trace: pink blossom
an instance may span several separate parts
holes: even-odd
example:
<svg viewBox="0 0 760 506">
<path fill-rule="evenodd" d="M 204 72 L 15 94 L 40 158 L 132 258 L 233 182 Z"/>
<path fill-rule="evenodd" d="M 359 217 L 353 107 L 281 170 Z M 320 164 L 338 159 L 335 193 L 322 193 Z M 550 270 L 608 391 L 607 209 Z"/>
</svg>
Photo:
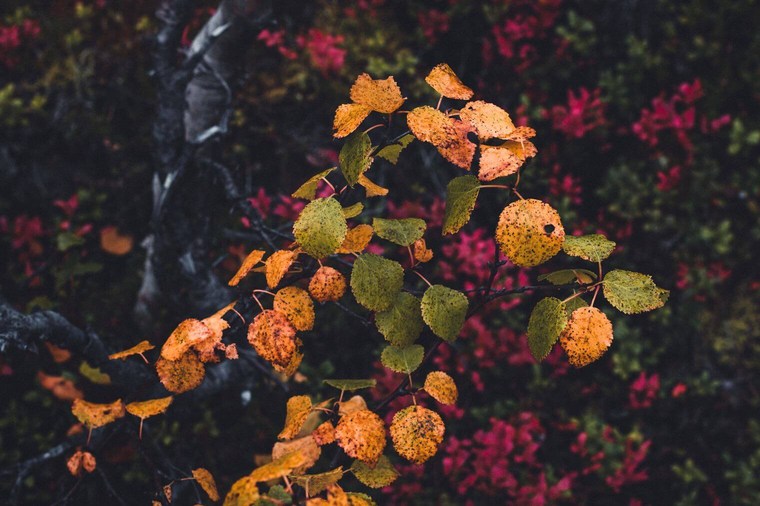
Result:
<svg viewBox="0 0 760 506">
<path fill-rule="evenodd" d="M 664 193 L 672 190 L 677 187 L 681 180 L 681 167 L 677 164 L 666 171 L 658 171 L 657 178 L 658 176 L 657 188 Z"/>
<path fill-rule="evenodd" d="M 347 51 L 337 46 L 344 43 L 344 37 L 341 35 L 332 35 L 326 34 L 316 28 L 312 28 L 306 35 L 301 35 L 297 37 L 298 46 L 306 49 L 310 57 L 312 65 L 326 75 L 337 72 L 342 69 Z"/>
<path fill-rule="evenodd" d="M 605 106 L 600 97 L 601 91 L 598 87 L 590 93 L 586 88 L 580 88 L 577 94 L 569 89 L 567 93 L 567 105 L 557 105 L 552 108 L 551 114 L 553 122 L 553 128 L 562 132 L 569 137 L 581 138 L 590 131 L 607 123 L 605 116 Z"/>
<path fill-rule="evenodd" d="M 659 392 L 660 384 L 659 374 L 655 373 L 647 378 L 646 373 L 642 371 L 638 377 L 634 380 L 629 389 L 629 405 L 631 409 L 641 409 L 650 407 Z"/>
<path fill-rule="evenodd" d="M 418 22 L 428 43 L 433 44 L 437 39 L 439 35 L 448 32 L 450 27 L 449 23 L 450 19 L 448 14 L 436 9 L 430 9 L 430 10 L 418 13 Z"/>
<path fill-rule="evenodd" d="M 671 391 L 671 397 L 676 398 L 681 396 L 685 394 L 687 390 L 687 386 L 683 383 L 680 383 L 680 382 L 675 385 Z"/>
</svg>

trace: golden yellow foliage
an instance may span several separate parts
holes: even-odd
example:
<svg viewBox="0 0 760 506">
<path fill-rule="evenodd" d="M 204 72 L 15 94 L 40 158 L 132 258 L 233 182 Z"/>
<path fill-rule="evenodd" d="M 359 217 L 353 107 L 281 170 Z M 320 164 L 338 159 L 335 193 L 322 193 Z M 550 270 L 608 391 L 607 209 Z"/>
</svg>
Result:
<svg viewBox="0 0 760 506">
<path fill-rule="evenodd" d="M 205 368 L 195 352 L 192 350 L 188 350 L 176 361 L 168 360 L 162 357 L 157 361 L 156 366 L 157 373 L 161 382 L 168 391 L 175 393 L 182 393 L 193 389 L 199 386 L 202 382 L 205 376 Z"/>
<path fill-rule="evenodd" d="M 448 116 L 440 111 L 428 106 L 423 106 L 413 109 L 407 116 L 407 124 L 414 135 L 420 140 L 434 145 L 442 156 L 455 165 L 469 171 L 475 152 L 476 146 L 467 138 L 470 128 L 462 122 Z"/>
<path fill-rule="evenodd" d="M 445 426 L 440 416 L 432 410 L 419 406 L 410 406 L 399 411 L 394 415 L 390 430 L 394 447 L 401 457 L 420 465 L 436 454 L 439 445 L 442 441 L 445 430 Z"/>
<path fill-rule="evenodd" d="M 329 301 L 338 301 L 345 293 L 347 286 L 345 277 L 338 271 L 332 267 L 322 266 L 315 273 L 312 277 L 309 284 L 309 292 L 314 299 L 321 303 Z"/>
<path fill-rule="evenodd" d="M 150 350 L 156 347 L 146 340 L 144 340 L 136 345 L 128 349 L 109 355 L 108 359 L 124 359 L 130 356 L 135 355 L 139 355 L 143 357 L 143 359 L 147 361 L 144 356 L 143 353 Z"/>
<path fill-rule="evenodd" d="M 280 439 L 289 440 L 294 438 L 301 430 L 312 408 L 312 403 L 309 397 L 305 395 L 291 397 L 287 402 L 286 413 L 286 418 L 283 429 L 278 436 Z"/>
<path fill-rule="evenodd" d="M 121 398 L 112 403 L 104 404 L 93 403 L 80 399 L 74 399 L 71 410 L 74 415 L 78 420 L 89 428 L 97 428 L 108 424 L 125 415 L 125 408 Z"/>
<path fill-rule="evenodd" d="M 336 441 L 346 454 L 374 466 L 382 454 L 386 444 L 385 425 L 382 419 L 370 410 L 364 409 L 342 416 L 336 428 Z"/>
<path fill-rule="evenodd" d="M 266 310 L 255 317 L 248 330 L 248 340 L 260 356 L 272 364 L 284 368 L 290 364 L 297 350 L 296 329 L 282 312 L 271 310 Z"/>
<path fill-rule="evenodd" d="M 280 250 L 275 252 L 267 259 L 266 263 L 265 274 L 268 287 L 271 289 L 276 287 L 288 271 L 292 264 L 296 259 L 298 255 L 298 251 L 284 250 Z"/>
<path fill-rule="evenodd" d="M 454 99 L 467 100 L 471 99 L 473 95 L 473 90 L 462 83 L 458 77 L 447 63 L 442 63 L 435 66 L 426 77 L 425 80 L 433 89 L 445 97 Z"/>
<path fill-rule="evenodd" d="M 502 211 L 496 230 L 496 238 L 502 252 L 516 265 L 524 267 L 536 266 L 547 261 L 557 254 L 561 248 L 565 234 L 559 215 L 552 207 L 541 201 L 534 199 L 524 199 L 512 203 Z"/>
<path fill-rule="evenodd" d="M 199 468 L 192 470 L 193 477 L 212 501 L 218 501 L 220 497 L 217 488 L 215 481 L 211 473 L 204 468 Z"/>
<path fill-rule="evenodd" d="M 275 294 L 273 307 L 275 311 L 278 311 L 285 315 L 288 319 L 298 331 L 307 331 L 313 328 L 315 317 L 314 306 L 311 298 L 306 290 L 293 286 L 289 286 L 281 289 Z"/>
<path fill-rule="evenodd" d="M 228 283 L 231 286 L 237 286 L 242 279 L 250 272 L 253 267 L 261 261 L 265 253 L 263 250 L 252 250 L 243 261 L 238 270 Z"/>
<path fill-rule="evenodd" d="M 345 238 L 337 253 L 346 254 L 363 252 L 371 240 L 374 232 L 372 226 L 365 224 L 360 224 L 348 230 Z"/>
<path fill-rule="evenodd" d="M 374 111 L 385 114 L 390 114 L 397 110 L 404 102 L 400 89 L 392 76 L 382 80 L 373 80 L 368 74 L 364 73 L 357 77 L 350 91 L 350 97 L 353 102 L 364 106 Z"/>
<path fill-rule="evenodd" d="M 436 371 L 428 374 L 424 383 L 424 390 L 430 394 L 434 399 L 443 404 L 452 404 L 456 403 L 458 396 L 458 391 L 455 382 L 447 373 L 440 371 Z"/>
<path fill-rule="evenodd" d="M 567 354 L 570 364 L 576 367 L 582 367 L 595 361 L 603 355 L 612 343 L 613 337 L 613 329 L 611 323 L 604 313 L 597 308 L 591 307 L 582 307 L 574 310 L 560 338 L 561 345 Z"/>
</svg>

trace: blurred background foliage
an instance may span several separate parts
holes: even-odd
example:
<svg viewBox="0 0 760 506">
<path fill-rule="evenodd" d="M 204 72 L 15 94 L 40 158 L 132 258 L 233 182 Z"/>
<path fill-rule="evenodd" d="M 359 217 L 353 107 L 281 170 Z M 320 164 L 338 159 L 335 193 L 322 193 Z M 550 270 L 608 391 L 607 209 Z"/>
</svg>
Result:
<svg viewBox="0 0 760 506">
<path fill-rule="evenodd" d="M 306 177 L 335 163 L 340 144 L 331 137 L 332 116 L 358 73 L 395 76 L 410 104 L 434 104 L 437 98 L 422 80 L 433 65 L 447 61 L 480 98 L 505 107 L 517 122 L 536 128 L 539 155 L 522 169 L 521 193 L 548 201 L 560 211 L 567 231 L 605 233 L 620 244 L 609 265 L 649 273 L 672 294 L 665 309 L 637 317 L 614 315 L 615 343 L 602 361 L 574 371 L 557 350 L 540 366 L 528 355 L 523 332 L 534 296 L 505 301 L 467 324 L 464 340 L 442 352 L 435 364 L 455 376 L 462 392 L 460 407 L 444 411 L 449 436 L 429 472 L 403 465 L 404 478 L 375 497 L 382 503 L 445 504 L 756 504 L 760 503 L 760 384 L 760 269 L 756 258 L 760 247 L 760 4 L 756 1 L 385 0 L 319 1 L 276 3 L 277 22 L 261 31 L 249 52 L 241 48 L 242 75 L 237 85 L 231 130 L 222 143 L 223 159 L 273 226 L 292 220 L 300 205 L 288 196 Z M 159 344 L 178 320 L 169 318 L 153 335 L 140 334 L 131 313 L 145 255 L 139 241 L 149 233 L 152 124 L 155 108 L 150 55 L 155 3 L 142 0 L 5 0 L 0 8 L 0 280 L 2 295 L 23 310 L 51 308 L 108 338 L 115 351 L 147 338 Z M 256 455 L 267 454 L 283 418 L 285 393 L 262 389 L 230 392 L 171 421 L 151 423 L 152 441 L 189 469 L 201 465 L 215 472 L 222 489 L 254 466 Z M 66 405 L 45 389 L 44 374 L 60 374 L 90 398 L 102 389 L 72 364 L 42 356 L 0 356 L 3 411 L 0 417 L 0 466 L 4 469 L 55 444 L 75 422 Z M 327 397 L 322 378 L 377 376 L 386 387 L 397 381 L 376 367 L 377 335 L 370 338 L 339 311 L 325 307 L 295 389 Z M 417 142 L 403 154 L 399 166 L 379 165 L 377 180 L 391 188 L 388 212 L 441 220 L 440 190 L 460 171 Z M 432 276 L 453 286 L 478 287 L 495 252 L 490 236 L 504 197 L 484 194 L 473 222 L 458 237 L 442 240 L 434 229 L 428 241 L 443 251 Z M 100 461 L 127 503 L 145 503 L 156 495 L 133 440 L 116 438 Z M 252 245 L 240 239 L 247 224 L 231 214 L 219 230 L 216 262 L 221 276 L 228 276 Z M 24 484 L 29 504 L 45 503 L 73 486 L 61 460 Z M 499 281 L 502 286 L 529 284 L 546 268 L 526 272 L 511 266 Z M 73 496 L 82 504 L 102 496 L 104 485 L 94 477 Z M 213 11 L 214 2 L 199 2 L 185 44 Z M 115 227 L 126 251 L 119 252 L 102 239 Z M 13 475 L 2 473 L 0 487 L 11 486 Z M 578 265 L 557 258 L 551 269 Z"/>
</svg>

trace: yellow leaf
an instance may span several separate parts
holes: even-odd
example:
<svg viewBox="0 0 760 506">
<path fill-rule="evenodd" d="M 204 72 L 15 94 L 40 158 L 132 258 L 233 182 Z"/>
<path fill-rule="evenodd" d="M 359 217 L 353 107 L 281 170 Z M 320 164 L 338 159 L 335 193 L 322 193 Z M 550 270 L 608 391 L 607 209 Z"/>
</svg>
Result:
<svg viewBox="0 0 760 506">
<path fill-rule="evenodd" d="M 320 425 L 312 432 L 312 436 L 315 441 L 317 445 L 322 446 L 333 443 L 335 440 L 335 428 L 333 424 L 329 420 L 324 422 Z"/>
<path fill-rule="evenodd" d="M 509 141 L 505 141 L 501 146 L 495 146 L 481 145 L 478 178 L 483 181 L 490 181 L 497 178 L 510 175 L 518 171 L 528 157 L 532 157 L 536 155 L 537 151 L 534 145 L 528 141 L 521 142 Z"/>
<path fill-rule="evenodd" d="M 523 267 L 532 267 L 546 262 L 558 253 L 564 240 L 565 233 L 558 213 L 550 205 L 535 199 L 524 199 L 512 203 L 502 211 L 496 230 L 496 238 L 502 252 L 516 265 Z"/>
<path fill-rule="evenodd" d="M 102 249 L 107 253 L 118 256 L 124 255 L 130 252 L 133 247 L 133 239 L 131 235 L 121 235 L 115 227 L 106 227 L 100 230 L 100 244 Z"/>
<path fill-rule="evenodd" d="M 321 455 L 321 450 L 311 435 L 285 442 L 276 442 L 272 450 L 272 459 L 275 460 L 281 457 L 294 452 L 299 452 L 307 459 L 303 465 L 293 469 L 292 474 L 297 475 L 304 474 L 308 469 L 315 465 Z"/>
<path fill-rule="evenodd" d="M 400 89 L 392 76 L 382 80 L 373 80 L 368 74 L 364 73 L 358 76 L 350 91 L 350 97 L 353 102 L 365 106 L 374 111 L 385 114 L 390 114 L 397 110 L 404 102 Z"/>
<path fill-rule="evenodd" d="M 307 497 L 311 497 L 322 492 L 330 486 L 334 484 L 342 478 L 344 473 L 342 467 L 338 467 L 329 471 L 317 474 L 305 475 L 294 477 L 294 482 L 304 488 Z M 307 501 L 307 505 L 313 502 Z"/>
<path fill-rule="evenodd" d="M 296 469 L 302 466 L 307 462 L 307 458 L 299 452 L 292 452 L 269 463 L 254 470 L 249 476 L 254 482 L 264 482 L 279 478 L 286 476 Z"/>
<path fill-rule="evenodd" d="M 296 330 L 283 313 L 273 310 L 266 310 L 255 317 L 248 330 L 248 340 L 260 356 L 272 364 L 284 368 L 288 366 L 297 350 Z"/>
<path fill-rule="evenodd" d="M 424 237 L 414 242 L 413 249 L 414 257 L 418 262 L 425 263 L 429 261 L 433 258 L 433 251 L 427 248 L 426 243 Z"/>
<path fill-rule="evenodd" d="M 236 302 L 235 300 L 212 315 L 200 321 L 209 329 L 210 334 L 207 338 L 194 343 L 193 347 L 198 354 L 202 362 L 218 362 L 215 352 L 218 349 L 224 350 L 225 346 L 221 343 L 223 331 L 229 328 L 229 323 L 222 317 L 235 306 Z"/>
<path fill-rule="evenodd" d="M 196 319 L 186 319 L 179 324 L 166 341 L 162 347 L 161 352 L 161 357 L 165 359 L 174 361 L 179 359 L 184 353 L 196 344 L 209 338 L 213 335 L 211 331 L 204 323 Z"/>
<path fill-rule="evenodd" d="M 144 359 L 143 353 L 150 350 L 156 347 L 146 340 L 144 340 L 136 345 L 128 349 L 109 355 L 108 359 L 124 359 L 130 356 L 140 354 Z"/>
<path fill-rule="evenodd" d="M 612 343 L 613 337 L 613 331 L 612 324 L 603 312 L 593 307 L 582 307 L 574 310 L 560 338 L 561 345 L 567 354 L 570 364 L 576 367 L 582 367 L 595 361 L 603 355 Z"/>
<path fill-rule="evenodd" d="M 382 419 L 370 410 L 364 409 L 342 416 L 336 428 L 336 441 L 346 454 L 374 466 L 382 454 L 386 444 L 385 425 Z"/>
<path fill-rule="evenodd" d="M 265 253 L 263 250 L 252 250 L 247 256 L 234 276 L 228 281 L 229 286 L 237 286 L 242 279 L 250 272 L 253 267 L 261 261 Z"/>
<path fill-rule="evenodd" d="M 162 357 L 157 361 L 156 366 L 157 373 L 161 382 L 168 391 L 175 393 L 182 393 L 193 389 L 199 386 L 202 382 L 205 376 L 205 368 L 194 351 L 188 349 L 178 360 L 174 361 L 168 360 Z"/>
<path fill-rule="evenodd" d="M 160 414 L 165 412 L 174 399 L 171 395 L 167 397 L 143 401 L 133 402 L 126 405 L 126 411 L 131 414 L 139 418 L 144 419 Z"/>
<path fill-rule="evenodd" d="M 276 287 L 288 271 L 292 264 L 296 259 L 298 255 L 298 251 L 280 250 L 273 253 L 266 261 L 266 269 L 265 273 L 268 287 L 271 289 Z"/>
<path fill-rule="evenodd" d="M 313 328 L 315 317 L 314 306 L 311 298 L 306 290 L 293 286 L 289 286 L 281 289 L 276 293 L 273 304 L 274 310 L 283 313 L 298 331 L 307 331 Z"/>
<path fill-rule="evenodd" d="M 432 410 L 419 406 L 410 406 L 396 413 L 391 424 L 390 431 L 394 446 L 399 455 L 416 464 L 422 464 L 436 454 L 438 446 L 442 441 L 445 430 L 445 426 L 440 416 Z"/>
<path fill-rule="evenodd" d="M 303 342 L 299 339 L 296 339 L 296 351 L 286 366 L 281 366 L 277 364 L 273 364 L 273 368 L 279 372 L 281 372 L 285 377 L 289 377 L 293 375 L 297 370 L 301 363 L 303 358 L 303 354 L 298 351 Z"/>
<path fill-rule="evenodd" d="M 407 116 L 407 124 L 414 135 L 421 141 L 430 143 L 435 146 L 441 155 L 450 162 L 464 169 L 469 170 L 475 153 L 476 146 L 467 138 L 470 128 L 462 122 L 449 117 L 440 111 L 428 106 L 414 108 Z"/>
<path fill-rule="evenodd" d="M 309 284 L 309 292 L 314 299 L 321 303 L 329 301 L 338 301 L 345 293 L 347 286 L 345 277 L 338 271 L 332 267 L 322 266 L 315 273 L 312 277 Z"/>
<path fill-rule="evenodd" d="M 192 471 L 193 477 L 212 501 L 218 501 L 220 497 L 217 488 L 215 481 L 211 473 L 204 468 L 197 468 Z"/>
<path fill-rule="evenodd" d="M 283 429 L 278 436 L 279 439 L 289 440 L 294 438 L 301 430 L 312 408 L 312 403 L 309 397 L 305 395 L 291 397 L 287 402 L 285 423 Z"/>
<path fill-rule="evenodd" d="M 109 375 L 103 372 L 98 368 L 90 366 L 90 364 L 83 360 L 79 367 L 79 372 L 92 383 L 100 385 L 107 385 L 111 384 L 111 379 Z"/>
<path fill-rule="evenodd" d="M 370 108 L 360 104 L 352 103 L 350 104 L 343 104 L 338 107 L 336 111 L 333 123 L 334 138 L 343 138 L 354 132 L 357 128 L 371 112 Z"/>
<path fill-rule="evenodd" d="M 460 119 L 471 127 L 482 141 L 495 138 L 502 139 L 507 139 L 511 133 L 516 129 L 508 113 L 501 108 L 493 104 L 482 101 L 475 101 L 467 103 L 459 112 Z"/>
<path fill-rule="evenodd" d="M 245 476 L 235 482 L 226 496 L 224 501 L 223 506 L 251 506 L 259 500 L 260 495 L 255 480 L 250 476 Z"/>
<path fill-rule="evenodd" d="M 448 64 L 442 63 L 435 66 L 424 80 L 436 91 L 447 98 L 466 100 L 472 99 L 473 94 L 473 90 L 465 85 L 461 81 Z"/>
<path fill-rule="evenodd" d="M 71 356 L 71 352 L 67 349 L 61 348 L 47 341 L 43 343 L 48 350 L 52 357 L 55 363 L 63 363 L 69 360 Z M 111 356 L 108 357 L 111 358 Z"/>
<path fill-rule="evenodd" d="M 455 382 L 447 373 L 439 371 L 428 373 L 424 385 L 424 390 L 430 394 L 434 399 L 443 404 L 452 404 L 456 403 L 458 396 L 458 391 Z"/>
<path fill-rule="evenodd" d="M 75 417 L 82 423 L 91 429 L 100 427 L 109 424 L 125 415 L 125 408 L 121 398 L 112 403 L 104 404 L 91 403 L 82 399 L 74 399 L 71 410 Z"/>
<path fill-rule="evenodd" d="M 374 232 L 372 226 L 365 224 L 360 224 L 353 228 L 349 229 L 343 242 L 337 252 L 341 254 L 360 253 L 365 249 L 371 240 Z"/>
<path fill-rule="evenodd" d="M 344 416 L 355 412 L 368 409 L 367 403 L 362 396 L 358 395 L 354 395 L 349 400 L 338 403 L 338 412 L 340 416 Z"/>
<path fill-rule="evenodd" d="M 368 178 L 362 173 L 358 178 L 358 183 L 365 189 L 366 195 L 369 198 L 379 196 L 384 196 L 388 194 L 389 190 L 375 183 Z"/>
</svg>

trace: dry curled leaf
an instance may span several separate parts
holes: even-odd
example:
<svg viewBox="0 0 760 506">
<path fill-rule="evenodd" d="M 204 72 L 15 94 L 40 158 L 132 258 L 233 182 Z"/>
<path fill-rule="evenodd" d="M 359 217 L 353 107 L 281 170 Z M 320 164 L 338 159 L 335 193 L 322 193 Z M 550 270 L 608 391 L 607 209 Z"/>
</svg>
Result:
<svg viewBox="0 0 760 506">
<path fill-rule="evenodd" d="M 404 102 L 400 89 L 392 76 L 382 80 L 373 80 L 368 74 L 364 73 L 357 77 L 350 91 L 350 97 L 353 102 L 369 108 L 374 111 L 385 114 L 390 114 L 397 110 Z"/>
<path fill-rule="evenodd" d="M 365 190 L 366 195 L 368 198 L 380 196 L 384 196 L 388 194 L 389 190 L 375 183 L 368 178 L 362 173 L 358 178 L 358 182 Z"/>
<path fill-rule="evenodd" d="M 296 329 L 282 312 L 271 310 L 266 310 L 255 317 L 248 330 L 248 340 L 260 356 L 272 364 L 284 368 L 288 366 L 297 350 Z"/>
<path fill-rule="evenodd" d="M 322 446 L 333 443 L 335 440 L 335 428 L 333 424 L 328 420 L 319 425 L 312 433 L 312 436 L 317 444 L 317 445 Z"/>
<path fill-rule="evenodd" d="M 347 288 L 347 283 L 345 277 L 338 271 L 332 267 L 322 266 L 315 273 L 312 277 L 309 284 L 309 292 L 314 299 L 321 303 L 329 301 L 338 301 L 344 294 Z"/>
<path fill-rule="evenodd" d="M 336 111 L 333 123 L 333 136 L 336 138 L 343 138 L 355 131 L 358 127 L 371 112 L 370 108 L 360 104 L 352 103 L 350 104 L 343 104 L 338 107 Z"/>
<path fill-rule="evenodd" d="M 229 286 L 237 286 L 242 279 L 250 272 L 253 267 L 261 261 L 265 253 L 263 250 L 252 250 L 243 261 L 239 269 L 238 270 L 228 283 Z"/>
<path fill-rule="evenodd" d="M 192 470 L 193 477 L 212 501 L 218 501 L 220 497 L 217 488 L 215 481 L 211 473 L 204 468 L 199 468 Z"/>
<path fill-rule="evenodd" d="M 424 390 L 440 403 L 449 405 L 456 403 L 458 396 L 458 391 L 455 382 L 447 373 L 440 371 L 436 371 L 428 374 L 424 383 Z"/>
<path fill-rule="evenodd" d="M 414 243 L 413 247 L 413 251 L 414 257 L 418 262 L 425 263 L 429 261 L 433 258 L 433 251 L 427 248 L 425 240 L 421 238 Z"/>
<path fill-rule="evenodd" d="M 407 115 L 407 123 L 411 131 L 419 140 L 433 144 L 445 159 L 462 168 L 469 170 L 475 152 L 476 146 L 467 138 L 470 128 L 462 122 L 450 117 L 438 110 L 428 106 L 422 106 L 414 109 Z"/>
<path fill-rule="evenodd" d="M 161 382 L 168 391 L 175 393 L 183 393 L 197 387 L 202 383 L 205 376 L 205 368 L 195 352 L 192 350 L 187 350 L 178 360 L 174 361 L 168 360 L 162 357 L 157 361 L 156 366 L 157 373 Z"/>
<path fill-rule="evenodd" d="M 447 63 L 442 63 L 435 66 L 426 77 L 425 80 L 433 89 L 445 97 L 454 99 L 467 100 L 471 99 L 473 95 L 473 90 L 462 83 L 458 77 Z"/>
<path fill-rule="evenodd" d="M 268 287 L 271 289 L 277 286 L 288 271 L 298 255 L 298 251 L 280 250 L 273 253 L 266 261 L 265 273 Z"/>
<path fill-rule="evenodd" d="M 76 418 L 90 429 L 100 427 L 108 424 L 125 415 L 125 408 L 121 398 L 111 403 L 103 404 L 93 403 L 80 399 L 75 399 L 71 407 L 72 412 Z"/>
<path fill-rule="evenodd" d="M 315 317 L 314 306 L 311 298 L 306 290 L 293 286 L 289 286 L 281 289 L 276 293 L 273 304 L 274 310 L 283 313 L 298 331 L 307 331 L 313 328 Z"/>
<path fill-rule="evenodd" d="M 173 361 L 177 360 L 191 348 L 195 345 L 213 336 L 212 332 L 206 325 L 199 320 L 195 319 L 186 319 L 178 325 L 163 345 L 161 351 L 161 357 L 165 359 Z"/>
<path fill-rule="evenodd" d="M 597 308 L 591 307 L 580 307 L 573 312 L 564 330 L 560 336 L 560 344 L 567 354 L 570 364 L 576 367 L 582 367 L 595 361 L 603 355 L 612 343 L 613 337 L 613 331 L 612 324 L 603 312 Z"/>
<path fill-rule="evenodd" d="M 500 216 L 496 231 L 496 238 L 503 253 L 516 265 L 523 267 L 529 267 L 538 265 L 547 261 L 557 254 L 561 248 L 565 233 L 558 213 L 550 205 L 535 199 L 524 199 L 512 203 L 503 210 Z"/>
<path fill-rule="evenodd" d="M 143 359 L 147 361 L 142 353 L 151 350 L 156 347 L 146 340 L 144 340 L 136 345 L 128 349 L 109 355 L 108 359 L 124 359 L 130 356 L 135 355 L 139 355 L 143 357 Z"/>
<path fill-rule="evenodd" d="M 225 350 L 225 358 L 232 360 L 235 360 L 239 358 L 238 350 L 237 349 L 237 345 L 233 343 L 234 344 L 230 344 L 226 345 Z"/>
<path fill-rule="evenodd" d="M 360 253 L 367 247 L 372 238 L 374 232 L 372 226 L 365 224 L 360 224 L 348 230 L 346 236 L 337 253 L 343 254 Z"/>
<path fill-rule="evenodd" d="M 95 457 L 89 452 L 78 450 L 67 460 L 67 467 L 72 476 L 77 477 L 81 476 L 83 471 L 91 473 L 95 470 L 97 465 Z"/>
<path fill-rule="evenodd" d="M 445 430 L 445 426 L 440 416 L 432 410 L 419 406 L 410 406 L 399 411 L 394 415 L 390 430 L 394 447 L 401 456 L 410 461 L 417 464 L 422 464 L 436 454 L 439 445 L 442 441 Z"/>
<path fill-rule="evenodd" d="M 382 419 L 376 414 L 371 411 L 364 409 L 342 416 L 336 428 L 336 441 L 346 454 L 371 465 L 375 464 L 381 456 L 386 444 L 385 425 Z"/>
<path fill-rule="evenodd" d="M 284 442 L 276 442 L 272 450 L 272 458 L 275 460 L 285 455 L 295 452 L 299 452 L 304 456 L 306 460 L 303 465 L 293 469 L 292 473 L 295 475 L 302 475 L 318 461 L 321 455 L 321 449 L 311 434 L 307 436 Z"/>
<path fill-rule="evenodd" d="M 279 439 L 289 440 L 294 438 L 301 430 L 308 416 L 312 409 L 312 403 L 309 397 L 305 395 L 291 397 L 287 402 L 286 411 L 286 418 L 283 429 L 278 436 Z"/>
</svg>

